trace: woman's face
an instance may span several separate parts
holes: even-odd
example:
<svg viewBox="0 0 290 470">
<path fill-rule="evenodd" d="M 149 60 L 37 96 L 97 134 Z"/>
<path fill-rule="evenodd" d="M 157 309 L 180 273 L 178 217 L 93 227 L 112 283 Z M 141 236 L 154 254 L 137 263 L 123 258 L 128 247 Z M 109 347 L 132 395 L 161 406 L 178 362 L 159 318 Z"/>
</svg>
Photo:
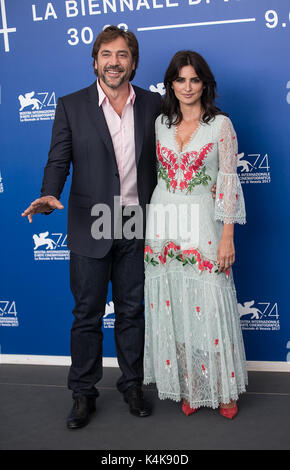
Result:
<svg viewBox="0 0 290 470">
<path fill-rule="evenodd" d="M 203 91 L 203 83 L 200 79 L 192 66 L 188 65 L 183 67 L 179 70 L 179 74 L 176 80 L 172 81 L 172 87 L 174 91 L 176 98 L 179 100 L 180 104 L 189 106 L 194 105 L 200 102 Z"/>
</svg>

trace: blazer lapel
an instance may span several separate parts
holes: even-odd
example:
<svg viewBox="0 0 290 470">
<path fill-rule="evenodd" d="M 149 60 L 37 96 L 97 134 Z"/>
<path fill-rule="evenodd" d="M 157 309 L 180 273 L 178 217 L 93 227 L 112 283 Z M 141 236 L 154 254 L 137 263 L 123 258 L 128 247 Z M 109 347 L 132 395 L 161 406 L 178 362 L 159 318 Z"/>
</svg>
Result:
<svg viewBox="0 0 290 470">
<path fill-rule="evenodd" d="M 110 153 L 115 157 L 114 149 L 111 137 L 102 108 L 98 103 L 99 98 L 96 83 L 95 81 L 88 89 L 88 104 L 89 114 L 92 120 L 97 128 L 102 139 Z"/>
<path fill-rule="evenodd" d="M 134 122 L 135 144 L 135 150 L 136 166 L 138 166 L 139 159 L 140 159 L 143 142 L 144 134 L 144 110 L 142 100 L 142 96 L 134 86 L 134 88 L 136 95 L 136 96 L 134 104 Z"/>
</svg>

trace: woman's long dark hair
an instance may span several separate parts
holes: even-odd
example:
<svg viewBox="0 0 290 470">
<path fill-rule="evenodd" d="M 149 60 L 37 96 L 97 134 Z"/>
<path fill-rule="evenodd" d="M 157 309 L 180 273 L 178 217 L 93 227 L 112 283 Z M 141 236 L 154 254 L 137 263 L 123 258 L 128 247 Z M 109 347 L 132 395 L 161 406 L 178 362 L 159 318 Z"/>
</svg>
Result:
<svg viewBox="0 0 290 470">
<path fill-rule="evenodd" d="M 207 123 L 214 117 L 219 114 L 227 115 L 215 106 L 216 90 L 216 82 L 209 66 L 202 56 L 196 52 L 188 50 L 189 51 L 180 51 L 175 54 L 172 59 L 165 74 L 164 83 L 166 91 L 165 95 L 162 101 L 162 114 L 167 117 L 167 124 L 169 128 L 180 123 L 183 118 L 179 103 L 172 88 L 172 82 L 178 78 L 180 69 L 185 66 L 191 65 L 194 69 L 200 79 L 203 83 L 204 89 L 201 98 L 201 104 L 204 111 L 203 118 L 203 122 Z"/>
</svg>

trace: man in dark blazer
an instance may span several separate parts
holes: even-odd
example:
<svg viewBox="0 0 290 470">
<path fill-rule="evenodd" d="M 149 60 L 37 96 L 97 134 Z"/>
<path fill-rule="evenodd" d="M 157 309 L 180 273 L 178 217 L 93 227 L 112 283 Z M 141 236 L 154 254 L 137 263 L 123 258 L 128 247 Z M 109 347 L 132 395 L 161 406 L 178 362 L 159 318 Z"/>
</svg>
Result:
<svg viewBox="0 0 290 470">
<path fill-rule="evenodd" d="M 71 365 L 68 378 L 68 386 L 73 392 L 74 405 L 67 420 L 67 426 L 71 429 L 82 427 L 88 423 L 91 412 L 95 410 L 95 403 L 98 392 L 94 385 L 102 378 L 102 320 L 106 306 L 108 283 L 112 280 L 112 291 L 116 317 L 115 324 L 115 338 L 118 361 L 122 374 L 117 383 L 118 390 L 122 393 L 131 413 L 140 417 L 148 416 L 152 410 L 145 402 L 141 386 L 143 378 L 144 320 L 143 293 L 144 285 L 144 223 L 142 238 L 128 238 L 116 235 L 113 223 L 119 221 L 122 228 L 130 216 L 122 215 L 123 207 L 141 208 L 144 217 L 138 218 L 141 226 L 146 214 L 146 208 L 156 183 L 156 172 L 154 122 L 160 111 L 161 99 L 159 95 L 129 84 L 135 74 L 139 59 L 138 44 L 134 34 L 115 27 L 107 27 L 96 39 L 93 50 L 94 65 L 98 80 L 89 87 L 58 99 L 48 161 L 45 169 L 40 198 L 34 201 L 23 213 L 31 221 L 35 212 L 49 213 L 56 209 L 64 209 L 59 199 L 72 164 L 72 180 L 68 208 L 68 246 L 70 250 L 70 271 L 71 289 L 75 299 L 74 320 L 71 331 Z M 111 233 L 102 238 L 92 230 L 93 222 L 97 220 L 92 209 L 97 204 L 109 208 L 112 227 Z"/>
</svg>

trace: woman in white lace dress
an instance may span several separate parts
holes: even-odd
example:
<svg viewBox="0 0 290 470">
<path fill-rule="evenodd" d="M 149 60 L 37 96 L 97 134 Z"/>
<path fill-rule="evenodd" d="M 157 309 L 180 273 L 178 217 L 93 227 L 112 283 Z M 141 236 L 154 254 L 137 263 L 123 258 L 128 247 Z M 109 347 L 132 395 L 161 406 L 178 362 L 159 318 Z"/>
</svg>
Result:
<svg viewBox="0 0 290 470">
<path fill-rule="evenodd" d="M 234 236 L 234 223 L 245 224 L 245 208 L 242 190 L 236 170 L 238 154 L 237 139 L 231 120 L 214 105 L 216 82 L 208 65 L 200 55 L 191 51 L 179 51 L 173 58 L 167 70 L 164 82 L 166 92 L 163 102 L 163 113 L 156 119 L 156 133 L 158 170 L 158 184 L 154 191 L 148 213 L 145 250 L 145 325 L 144 384 L 156 383 L 159 397 L 182 401 L 182 410 L 188 416 L 201 407 L 219 408 L 222 415 L 231 419 L 239 412 L 236 402 L 240 394 L 246 390 L 247 380 L 245 353 L 239 319 L 236 294 L 231 267 L 235 259 Z M 216 183 L 216 199 L 212 198 L 211 187 Z"/>
</svg>

